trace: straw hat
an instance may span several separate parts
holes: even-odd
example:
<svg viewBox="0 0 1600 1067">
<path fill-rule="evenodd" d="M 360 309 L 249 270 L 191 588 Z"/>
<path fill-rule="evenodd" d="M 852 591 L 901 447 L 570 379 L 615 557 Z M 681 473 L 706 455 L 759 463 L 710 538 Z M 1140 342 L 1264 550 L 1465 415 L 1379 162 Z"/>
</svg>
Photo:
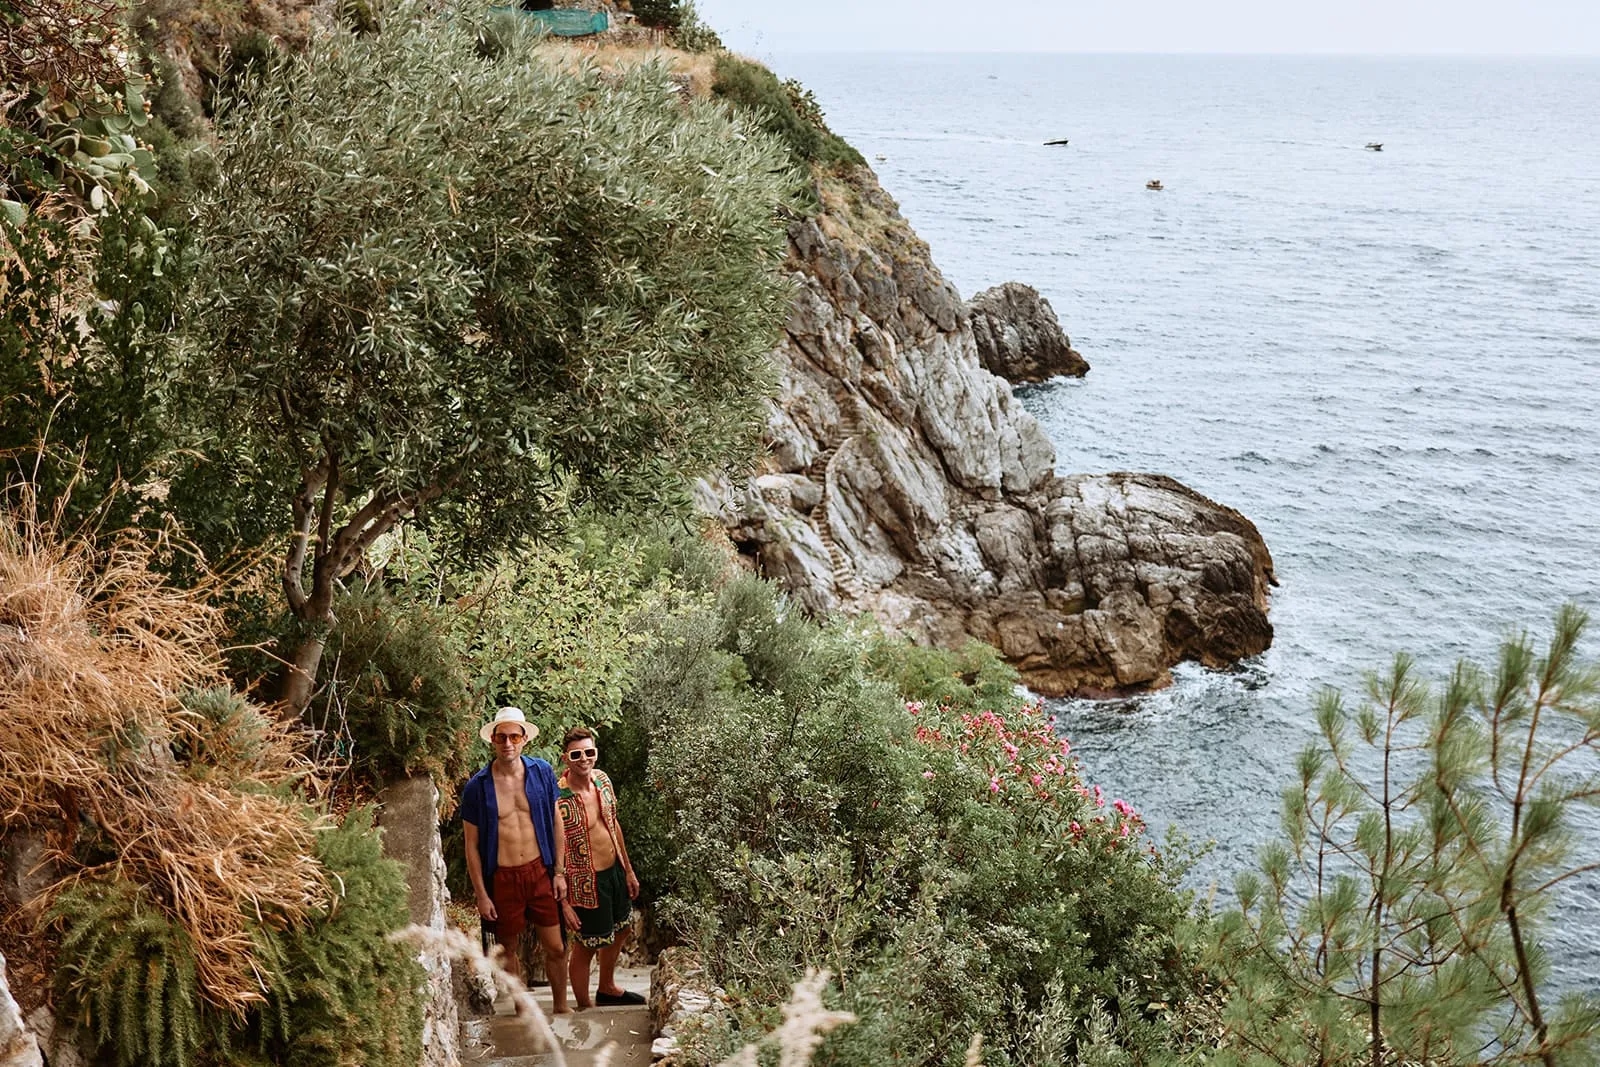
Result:
<svg viewBox="0 0 1600 1067">
<path fill-rule="evenodd" d="M 492 743 L 492 736 L 496 727 L 503 723 L 514 723 L 522 728 L 526 740 L 533 741 L 538 735 L 539 731 L 537 726 L 528 722 L 522 710 L 513 706 L 507 706 L 499 709 L 493 719 L 482 726 L 479 731 L 480 738 L 486 743 Z"/>
</svg>

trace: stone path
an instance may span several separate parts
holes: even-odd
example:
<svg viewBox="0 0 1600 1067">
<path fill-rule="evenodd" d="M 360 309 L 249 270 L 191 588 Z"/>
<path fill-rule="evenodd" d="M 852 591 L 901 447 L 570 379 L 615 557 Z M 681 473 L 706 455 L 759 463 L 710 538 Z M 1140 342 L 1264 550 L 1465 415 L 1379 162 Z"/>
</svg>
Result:
<svg viewBox="0 0 1600 1067">
<path fill-rule="evenodd" d="M 608 1067 L 649 1067 L 651 1038 L 648 1010 L 645 1006 L 628 1007 L 594 1007 L 582 1012 L 555 1017 L 552 1024 L 561 1042 L 568 1067 L 592 1067 L 600 1062 L 601 1051 L 610 1043 L 616 1043 Z M 494 1016 L 463 1021 L 461 1049 L 463 1067 L 548 1067 L 556 1061 L 544 1048 L 537 1034 L 513 1014 L 509 1002 L 498 1004 Z M 648 997 L 651 971 L 647 968 L 618 968 L 618 982 L 624 988 Z M 550 987 L 542 986 L 532 990 L 542 1010 L 550 1017 Z"/>
</svg>

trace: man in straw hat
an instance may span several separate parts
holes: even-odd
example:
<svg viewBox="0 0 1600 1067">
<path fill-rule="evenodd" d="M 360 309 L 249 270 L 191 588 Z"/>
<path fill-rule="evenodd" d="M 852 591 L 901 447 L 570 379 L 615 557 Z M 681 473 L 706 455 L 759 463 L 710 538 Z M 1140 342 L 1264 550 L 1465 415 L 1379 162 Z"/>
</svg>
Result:
<svg viewBox="0 0 1600 1067">
<path fill-rule="evenodd" d="M 525 744 L 537 736 L 537 727 L 529 724 L 519 707 L 502 707 L 478 734 L 494 748 L 494 759 L 466 783 L 461 800 L 467 866 L 480 916 L 494 923 L 496 940 L 508 949 L 510 970 L 521 977 L 521 963 L 516 954 L 517 939 L 531 920 L 542 949 L 551 986 L 553 1010 L 558 1014 L 568 1012 L 566 968 L 559 903 L 566 896 L 565 835 L 556 832 L 555 809 L 558 787 L 551 766 L 543 760 L 521 754 Z"/>
</svg>

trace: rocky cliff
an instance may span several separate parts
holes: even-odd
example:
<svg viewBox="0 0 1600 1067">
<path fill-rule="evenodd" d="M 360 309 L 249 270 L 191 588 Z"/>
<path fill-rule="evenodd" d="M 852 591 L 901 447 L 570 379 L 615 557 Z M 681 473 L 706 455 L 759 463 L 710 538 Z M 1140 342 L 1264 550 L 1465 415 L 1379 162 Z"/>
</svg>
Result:
<svg viewBox="0 0 1600 1067">
<path fill-rule="evenodd" d="M 792 225 L 788 263 L 798 290 L 776 357 L 782 386 L 769 420 L 769 456 L 749 482 L 714 481 L 700 485 L 702 507 L 720 519 L 736 547 L 816 614 L 865 612 L 915 640 L 951 645 L 977 638 L 997 646 L 1032 688 L 1047 694 L 1124 692 L 1162 685 L 1172 664 L 1188 659 L 1219 667 L 1267 648 L 1273 634 L 1266 616 L 1273 561 L 1251 521 L 1161 475 L 1058 476 L 1052 444 L 1002 380 L 982 368 L 971 309 L 932 264 L 928 251 L 865 167 L 848 178 L 822 181 L 823 213 Z M 1035 350 L 1042 335 L 1063 353 L 1071 350 L 1057 324 L 1009 298 L 987 300 L 978 310 L 980 331 Z"/>
</svg>

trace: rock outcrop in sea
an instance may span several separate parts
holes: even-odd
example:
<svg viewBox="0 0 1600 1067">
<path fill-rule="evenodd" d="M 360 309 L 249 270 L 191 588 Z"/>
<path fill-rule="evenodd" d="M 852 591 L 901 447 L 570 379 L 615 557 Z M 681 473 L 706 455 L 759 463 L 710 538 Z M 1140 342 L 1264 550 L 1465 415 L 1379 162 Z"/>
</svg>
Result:
<svg viewBox="0 0 1600 1067">
<path fill-rule="evenodd" d="M 977 294 L 969 303 L 970 322 L 980 364 L 985 370 L 1014 384 L 1040 383 L 1057 376 L 1083 377 L 1090 365 L 1073 349 L 1048 301 L 1032 287 L 1016 282 L 1008 282 Z"/>
<path fill-rule="evenodd" d="M 845 178 L 822 181 L 823 212 L 790 227 L 788 265 L 798 289 L 776 356 L 782 381 L 768 424 L 769 455 L 749 481 L 713 480 L 699 486 L 702 507 L 720 519 L 736 548 L 815 614 L 869 612 L 887 628 L 924 642 L 955 646 L 975 637 L 996 646 L 1032 688 L 1046 694 L 1129 692 L 1165 683 L 1170 666 L 1185 659 L 1221 667 L 1266 649 L 1273 636 L 1266 609 L 1274 572 L 1268 548 L 1248 518 L 1163 476 L 1147 474 L 1059 475 L 1052 443 L 987 364 L 1021 381 L 1086 371 L 1046 303 L 1025 286 L 1007 285 L 966 304 L 933 265 L 928 250 L 866 167 Z"/>
</svg>

